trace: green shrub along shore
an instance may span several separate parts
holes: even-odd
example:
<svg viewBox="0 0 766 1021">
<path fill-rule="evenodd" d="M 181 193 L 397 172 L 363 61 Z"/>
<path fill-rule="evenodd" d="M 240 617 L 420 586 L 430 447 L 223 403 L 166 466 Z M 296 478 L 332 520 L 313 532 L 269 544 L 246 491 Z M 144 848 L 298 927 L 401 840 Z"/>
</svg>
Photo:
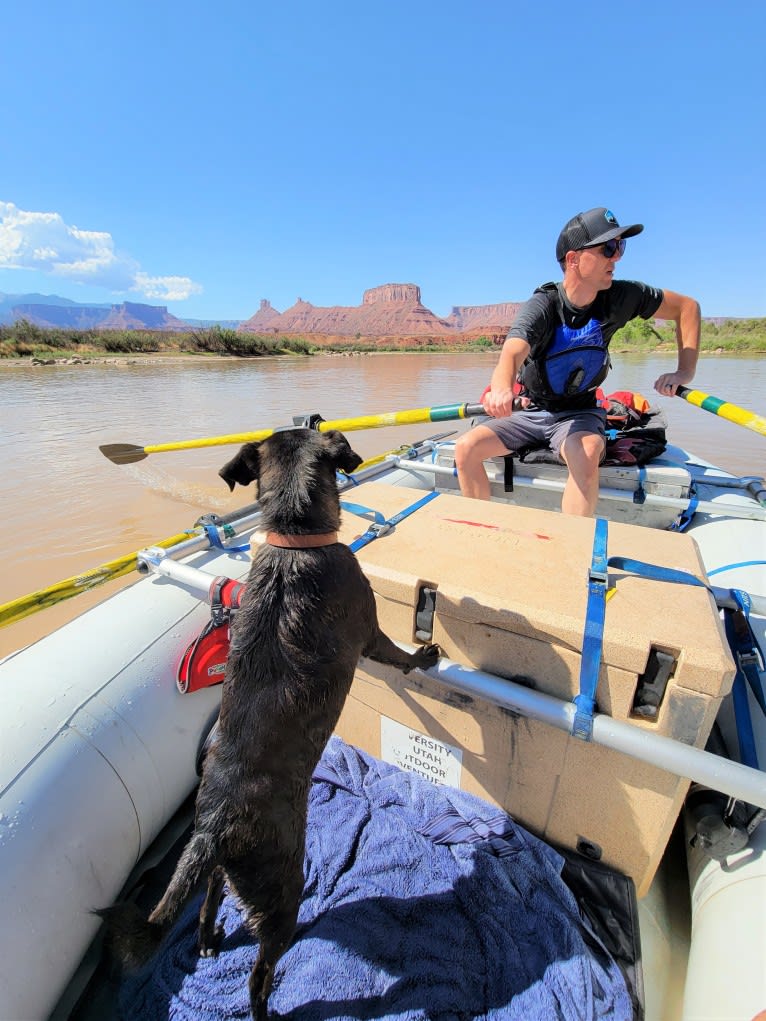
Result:
<svg viewBox="0 0 766 1021">
<path fill-rule="evenodd" d="M 71 358 L 88 359 L 118 355 L 183 355 L 255 357 L 279 355 L 309 355 L 318 353 L 417 351 L 477 351 L 498 349 L 503 338 L 480 337 L 452 343 L 424 338 L 397 339 L 395 343 L 379 343 L 373 338 L 356 337 L 317 344 L 306 338 L 256 335 L 218 326 L 186 332 L 115 330 L 78 330 L 58 328 L 42 328 L 22 319 L 10 325 L 0 325 L 0 359 L 28 358 L 46 361 Z M 732 354 L 751 354 L 766 353 L 766 318 L 703 321 L 701 350 L 709 353 Z M 611 343 L 612 351 L 646 353 L 675 350 L 675 331 L 673 326 L 636 319 L 616 333 Z"/>
</svg>

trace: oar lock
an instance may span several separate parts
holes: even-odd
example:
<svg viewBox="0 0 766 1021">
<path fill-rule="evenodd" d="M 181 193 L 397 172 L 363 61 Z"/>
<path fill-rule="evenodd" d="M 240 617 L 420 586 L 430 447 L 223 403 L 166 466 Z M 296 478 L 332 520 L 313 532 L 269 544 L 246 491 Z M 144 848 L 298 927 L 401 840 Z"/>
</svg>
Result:
<svg viewBox="0 0 766 1021">
<path fill-rule="evenodd" d="M 275 427 L 273 430 L 274 433 L 285 431 L 290 431 L 303 428 L 319 431 L 319 426 L 327 420 L 320 413 L 308 413 L 303 415 L 295 415 L 292 419 L 292 424 Z"/>
<path fill-rule="evenodd" d="M 301 416 L 293 416 L 293 428 L 306 428 L 318 430 L 319 425 L 326 420 L 319 413 L 312 413 Z M 288 426 L 276 431 L 283 431 L 292 427 Z"/>
<path fill-rule="evenodd" d="M 148 574 L 152 572 L 152 569 L 158 567 L 162 560 L 167 559 L 167 552 L 160 547 L 148 547 L 138 552 L 136 556 L 136 569 L 139 574 Z"/>
</svg>

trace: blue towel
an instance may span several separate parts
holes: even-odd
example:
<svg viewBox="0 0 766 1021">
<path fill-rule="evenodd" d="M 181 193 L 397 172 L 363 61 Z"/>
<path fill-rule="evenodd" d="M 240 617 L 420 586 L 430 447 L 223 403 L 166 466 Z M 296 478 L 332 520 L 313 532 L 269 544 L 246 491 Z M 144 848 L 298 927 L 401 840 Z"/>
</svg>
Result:
<svg viewBox="0 0 766 1021">
<path fill-rule="evenodd" d="M 317 769 L 311 791 L 305 867 L 306 882 L 295 941 L 278 964 L 269 1004 L 270 1016 L 295 1021 L 384 1018 L 399 1021 L 468 1021 L 472 1019 L 627 1021 L 632 1017 L 631 999 L 620 970 L 580 914 L 572 894 L 561 878 L 562 857 L 493 806 L 454 788 L 441 787 L 375 759 L 333 737 Z M 218 958 L 199 958 L 196 945 L 200 897 L 191 904 L 154 959 L 142 972 L 125 981 L 120 994 L 122 1012 L 131 1021 L 224 1021 L 249 1018 L 247 983 L 258 946 L 245 929 L 235 897 L 227 892 L 218 915 L 226 935 Z"/>
</svg>

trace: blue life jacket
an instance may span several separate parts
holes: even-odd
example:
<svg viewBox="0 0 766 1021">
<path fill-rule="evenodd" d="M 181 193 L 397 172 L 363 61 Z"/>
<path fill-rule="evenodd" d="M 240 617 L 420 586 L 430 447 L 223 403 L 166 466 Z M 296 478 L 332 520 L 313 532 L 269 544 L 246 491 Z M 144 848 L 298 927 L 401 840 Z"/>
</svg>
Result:
<svg viewBox="0 0 766 1021">
<path fill-rule="evenodd" d="M 520 379 L 530 396 L 542 406 L 555 410 L 558 405 L 565 407 L 573 397 L 582 397 L 595 390 L 605 379 L 611 366 L 607 343 L 603 335 L 602 323 L 593 317 L 582 327 L 576 329 L 568 326 L 565 321 L 562 296 L 557 285 L 556 290 L 557 306 L 561 322 L 556 328 L 554 336 L 540 358 L 529 358 L 521 369 Z"/>
</svg>

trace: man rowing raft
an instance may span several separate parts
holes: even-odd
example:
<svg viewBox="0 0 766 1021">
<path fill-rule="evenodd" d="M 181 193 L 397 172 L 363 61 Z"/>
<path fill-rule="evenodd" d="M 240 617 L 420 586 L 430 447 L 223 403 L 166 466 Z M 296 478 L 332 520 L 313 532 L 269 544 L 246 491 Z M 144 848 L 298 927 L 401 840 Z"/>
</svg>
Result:
<svg viewBox="0 0 766 1021">
<path fill-rule="evenodd" d="M 694 378 L 700 343 L 700 308 L 695 299 L 635 281 L 614 280 L 615 267 L 625 252 L 627 239 L 641 233 L 643 224 L 622 227 L 609 209 L 598 207 L 576 215 L 561 229 L 555 255 L 564 273 L 562 283 L 544 283 L 520 309 L 511 327 L 482 403 L 488 416 L 459 438 L 454 453 L 462 495 L 489 500 L 490 488 L 483 460 L 535 446 L 549 446 L 570 469 L 562 500 L 563 512 L 590 517 L 594 514 L 599 494 L 599 465 L 604 456 L 606 412 L 597 405 L 596 390 L 611 368 L 608 347 L 614 333 L 635 317 L 668 319 L 675 322 L 678 347 L 677 370 L 659 376 L 653 387 L 667 397 Z"/>
</svg>

